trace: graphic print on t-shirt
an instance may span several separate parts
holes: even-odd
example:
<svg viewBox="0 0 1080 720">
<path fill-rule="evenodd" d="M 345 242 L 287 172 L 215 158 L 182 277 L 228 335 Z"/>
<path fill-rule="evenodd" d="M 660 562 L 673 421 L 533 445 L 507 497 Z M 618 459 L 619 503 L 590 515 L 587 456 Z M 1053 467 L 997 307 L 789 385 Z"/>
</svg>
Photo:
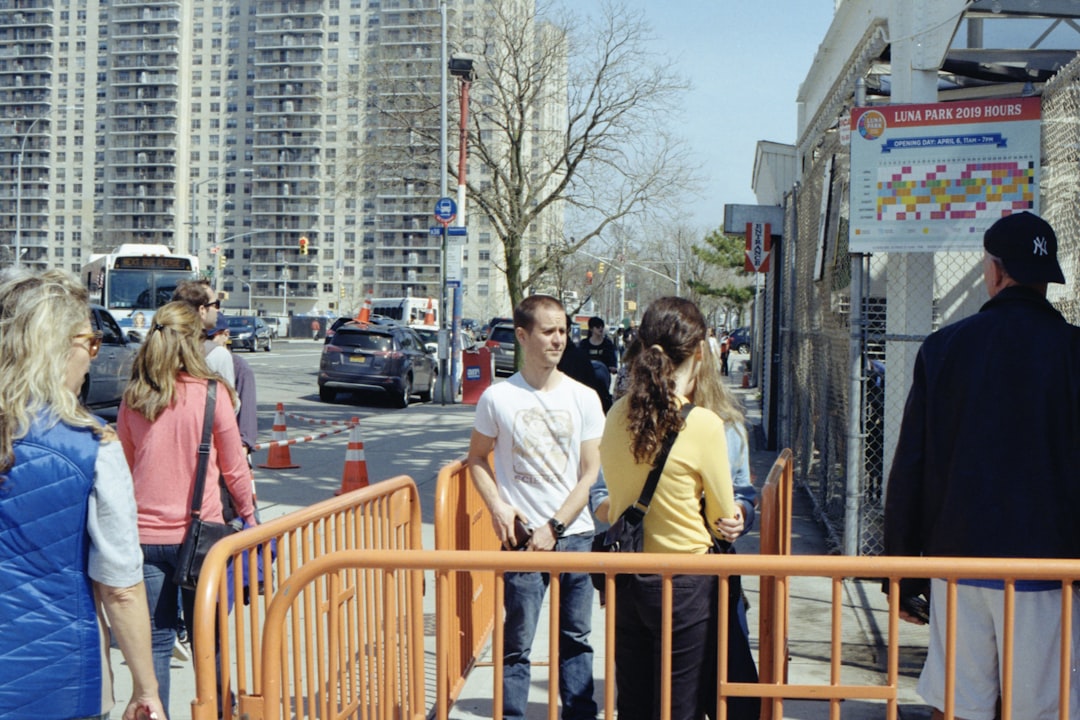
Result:
<svg viewBox="0 0 1080 720">
<path fill-rule="evenodd" d="M 568 411 L 531 408 L 519 412 L 514 416 L 513 431 L 513 463 L 514 479 L 519 482 L 535 486 L 545 483 L 553 484 L 566 475 L 573 429 L 571 415 Z"/>
</svg>

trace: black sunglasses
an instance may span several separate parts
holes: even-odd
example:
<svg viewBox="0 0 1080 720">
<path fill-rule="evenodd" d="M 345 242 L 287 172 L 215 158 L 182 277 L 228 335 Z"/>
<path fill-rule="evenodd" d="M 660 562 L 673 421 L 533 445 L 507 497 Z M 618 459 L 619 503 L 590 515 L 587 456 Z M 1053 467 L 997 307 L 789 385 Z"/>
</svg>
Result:
<svg viewBox="0 0 1080 720">
<path fill-rule="evenodd" d="M 217 309 L 221 309 L 221 300 L 219 299 L 212 302 L 202 304 L 203 307 L 213 307 Z"/>
</svg>

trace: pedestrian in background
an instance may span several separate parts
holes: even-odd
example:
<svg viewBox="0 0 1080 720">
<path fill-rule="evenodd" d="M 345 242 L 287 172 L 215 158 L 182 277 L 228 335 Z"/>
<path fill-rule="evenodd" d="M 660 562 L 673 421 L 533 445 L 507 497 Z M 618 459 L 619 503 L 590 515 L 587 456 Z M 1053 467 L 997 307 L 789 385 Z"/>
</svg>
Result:
<svg viewBox="0 0 1080 720">
<path fill-rule="evenodd" d="M 689 402 L 705 360 L 706 332 L 704 316 L 691 301 L 668 296 L 652 303 L 646 311 L 637 335 L 642 349 L 630 367 L 628 393 L 614 404 L 608 416 L 601 443 L 601 459 L 610 494 L 609 518 L 615 518 L 637 501 L 668 433 L 676 433 L 644 520 L 644 552 L 707 554 L 715 548 L 713 529 L 725 518 L 735 518 L 739 511 L 734 499 L 723 422 L 713 411 L 694 406 L 683 420 L 683 406 Z M 651 719 L 661 717 L 660 696 L 662 613 L 662 584 L 660 575 L 620 575 L 616 581 L 616 666 L 617 708 L 620 720 Z M 705 714 L 715 718 L 718 579 L 714 576 L 683 575 L 673 577 L 671 645 L 671 719 L 696 720 Z"/>
<path fill-rule="evenodd" d="M 478 403 L 467 460 L 474 484 L 490 512 L 495 532 L 503 547 L 538 552 L 589 552 L 595 527 L 589 512 L 583 512 L 600 467 L 598 448 L 605 419 L 596 393 L 556 369 L 567 342 L 567 320 L 562 304 L 552 296 L 534 295 L 523 300 L 514 311 L 515 336 L 525 356 L 522 369 L 503 382 L 489 386 Z M 588 573 L 562 573 L 560 577 L 559 678 L 563 720 L 594 720 L 598 710 L 594 700 L 593 653 L 590 643 L 593 585 Z M 531 675 L 531 649 L 550 577 L 547 573 L 507 572 L 505 578 L 504 709 L 504 718 L 525 718 Z M 493 452 L 494 468 L 487 460 Z"/>
<path fill-rule="evenodd" d="M 37 274 L 15 269 L 0 275 L 0 412 L 0 594 L 0 716 L 16 718 L 102 717 L 114 704 L 108 653 L 110 631 L 131 673 L 133 692 L 123 712 L 123 720 L 134 720 L 137 709 L 165 718 L 151 659 L 150 629 L 131 476 L 115 433 L 80 405 L 77 394 L 101 343 L 101 335 L 91 330 L 87 290 L 76 279 L 56 269 Z"/>
<path fill-rule="evenodd" d="M 978 313 L 930 334 L 919 351 L 886 492 L 884 540 L 887 555 L 1053 558 L 1080 558 L 1080 484 L 1076 477 L 1080 462 L 1080 329 L 1070 325 L 1046 299 L 1047 283 L 1065 283 L 1057 258 L 1057 237 L 1048 222 L 1024 211 L 998 220 L 984 233 L 983 278 L 990 298 Z M 1062 597 L 1062 583 L 1016 581 L 1012 718 L 1058 718 Z M 1002 581 L 960 581 L 957 594 L 955 714 L 968 720 L 992 719 L 1001 690 L 1004 591 Z M 930 584 L 930 642 L 917 690 L 940 718 L 945 705 L 946 582 L 935 578 Z M 914 600 L 922 588 L 916 579 L 901 581 L 901 618 L 918 622 Z M 1074 659 L 1080 647 L 1080 600 L 1072 586 L 1065 587 L 1073 596 L 1071 641 Z M 1068 717 L 1080 717 L 1080 675 L 1073 661 Z M 1023 333 L 1031 352 L 1011 352 L 1017 333 Z"/>
<path fill-rule="evenodd" d="M 150 606 L 154 665 L 163 702 L 169 703 L 170 663 L 178 622 L 177 587 L 174 578 L 180 546 L 190 523 L 191 502 L 208 393 L 208 381 L 218 377 L 206 365 L 201 317 L 185 302 L 171 302 L 157 310 L 152 328 L 139 349 L 118 416 L 118 431 L 134 481 L 140 539 L 144 555 L 143 569 Z M 234 407 L 237 400 L 231 386 L 218 382 L 206 478 L 223 477 L 242 520 L 255 525 L 252 497 L 252 476 L 240 438 Z M 222 503 L 216 482 L 205 483 L 201 512 L 203 520 L 223 522 Z M 193 619 L 194 591 L 182 588 L 183 617 Z"/>
<path fill-rule="evenodd" d="M 179 283 L 171 300 L 183 302 L 193 309 L 199 316 L 204 335 L 215 327 L 220 313 L 221 302 L 215 295 L 210 283 L 205 280 L 190 280 Z M 207 335 L 203 345 L 206 358 L 206 364 L 210 370 L 218 374 L 234 390 L 236 382 L 232 361 L 227 350 L 212 343 Z"/>
</svg>

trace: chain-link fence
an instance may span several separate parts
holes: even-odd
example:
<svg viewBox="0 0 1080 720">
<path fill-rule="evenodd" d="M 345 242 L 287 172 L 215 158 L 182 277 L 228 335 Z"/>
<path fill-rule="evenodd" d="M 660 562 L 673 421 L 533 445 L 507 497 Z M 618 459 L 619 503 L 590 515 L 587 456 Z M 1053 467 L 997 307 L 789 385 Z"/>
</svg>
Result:
<svg viewBox="0 0 1080 720">
<path fill-rule="evenodd" d="M 763 334 L 765 357 L 778 357 L 763 379 L 765 412 L 775 414 L 776 444 L 795 450 L 797 479 L 809 493 L 836 551 L 861 554 L 881 554 L 884 492 L 917 350 L 929 332 L 976 312 L 987 298 L 982 279 L 980 252 L 849 254 L 847 247 L 849 152 L 834 127 L 821 138 L 801 183 L 786 199 L 784 240 L 766 291 Z M 1041 213 L 1058 231 L 1061 264 L 1070 285 L 1053 287 L 1049 298 L 1071 322 L 1080 323 L 1080 195 L 1080 63 L 1068 65 L 1044 90 Z M 852 294 L 861 299 L 853 313 Z"/>
</svg>

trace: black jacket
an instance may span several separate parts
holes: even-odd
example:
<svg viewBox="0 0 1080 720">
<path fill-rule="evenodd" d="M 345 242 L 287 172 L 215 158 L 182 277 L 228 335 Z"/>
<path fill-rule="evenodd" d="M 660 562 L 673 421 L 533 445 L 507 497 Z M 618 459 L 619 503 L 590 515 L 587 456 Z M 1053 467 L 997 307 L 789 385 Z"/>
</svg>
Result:
<svg viewBox="0 0 1080 720">
<path fill-rule="evenodd" d="M 905 555 L 1019 557 L 1080 557 L 1080 329 L 1069 324 L 1040 294 L 1023 287 L 1008 287 L 985 304 L 978 313 L 929 335 L 919 352 L 887 488 L 884 541 L 886 554 Z"/>
</svg>

